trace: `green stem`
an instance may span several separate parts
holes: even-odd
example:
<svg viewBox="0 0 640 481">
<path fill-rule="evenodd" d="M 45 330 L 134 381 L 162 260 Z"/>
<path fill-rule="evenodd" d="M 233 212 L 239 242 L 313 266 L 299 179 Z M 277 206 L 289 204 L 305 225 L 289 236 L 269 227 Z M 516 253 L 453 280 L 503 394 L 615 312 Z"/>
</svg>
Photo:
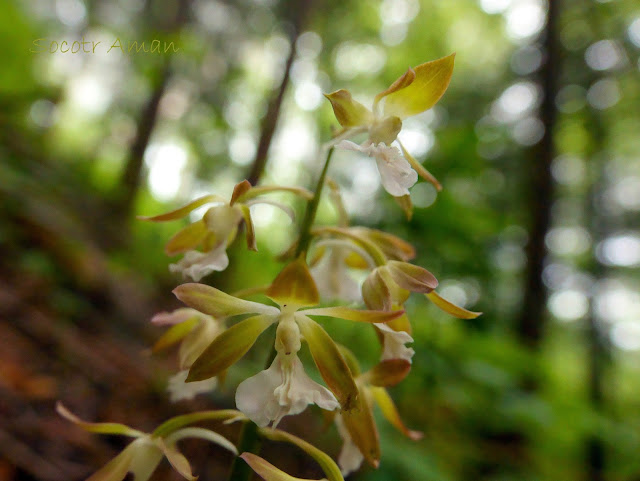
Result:
<svg viewBox="0 0 640 481">
<path fill-rule="evenodd" d="M 333 151 L 333 147 L 328 150 L 326 161 L 317 183 L 314 195 L 308 205 L 303 223 L 301 229 L 300 238 L 296 253 L 296 257 L 307 251 L 312 237 L 311 233 L 311 229 L 314 222 Z M 243 426 L 238 444 L 238 453 L 249 452 L 255 454 L 259 453 L 262 443 L 258 431 L 258 427 L 253 421 L 248 421 Z M 228 481 L 249 481 L 252 471 L 251 467 L 239 457 L 236 457 L 232 464 L 229 476 Z M 276 353 L 273 347 L 266 362 L 265 369 L 269 367 L 275 357 Z"/>
<path fill-rule="evenodd" d="M 302 226 L 298 246 L 296 250 L 296 258 L 307 251 L 312 237 L 311 234 L 311 229 L 315 219 L 326 177 L 334 149 L 333 147 L 329 148 L 323 169 L 316 185 L 314 196 L 308 205 Z"/>
</svg>

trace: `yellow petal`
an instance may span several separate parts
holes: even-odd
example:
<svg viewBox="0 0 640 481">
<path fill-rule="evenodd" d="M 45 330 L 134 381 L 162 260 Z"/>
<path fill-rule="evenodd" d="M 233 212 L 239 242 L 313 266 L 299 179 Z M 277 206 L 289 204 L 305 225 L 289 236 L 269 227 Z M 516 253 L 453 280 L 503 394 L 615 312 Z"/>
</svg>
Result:
<svg viewBox="0 0 640 481">
<path fill-rule="evenodd" d="M 265 293 L 268 297 L 282 306 L 286 305 L 299 306 L 311 306 L 319 304 L 319 295 L 318 290 L 305 260 L 301 256 L 289 264 L 279 273 Z"/>
<path fill-rule="evenodd" d="M 152 347 L 152 352 L 155 353 L 172 345 L 178 342 L 190 333 L 199 322 L 198 316 L 194 316 L 194 317 L 173 326 L 164 333 Z"/>
<path fill-rule="evenodd" d="M 415 79 L 407 86 L 389 94 L 385 97 L 384 116 L 394 115 L 403 119 L 421 113 L 433 107 L 445 92 L 449 84 L 453 70 L 455 53 L 446 57 L 419 65 L 415 69 Z"/>
<path fill-rule="evenodd" d="M 366 399 L 367 394 L 364 389 L 360 389 L 356 404 L 351 411 L 344 411 L 341 413 L 344 424 L 348 430 L 352 440 L 370 465 L 377 468 L 379 464 L 380 455 L 379 438 L 370 403 Z"/>
<path fill-rule="evenodd" d="M 316 460 L 323 470 L 326 476 L 329 481 L 344 481 L 337 464 L 327 454 L 305 441 L 289 433 L 279 430 L 267 428 L 261 428 L 260 433 L 269 440 L 287 442 L 295 445 L 304 451 Z"/>
<path fill-rule="evenodd" d="M 297 314 L 296 319 L 303 337 L 307 342 L 314 361 L 322 377 L 339 402 L 343 410 L 351 410 L 354 406 L 357 394 L 357 389 L 350 370 L 335 343 L 325 330 L 317 323 L 308 317 Z"/>
<path fill-rule="evenodd" d="M 127 474 L 136 450 L 136 445 L 131 444 L 98 471 L 88 478 L 86 481 L 122 481 Z"/>
<path fill-rule="evenodd" d="M 256 455 L 249 452 L 244 452 L 240 456 L 253 470 L 257 474 L 266 481 L 306 481 L 301 478 L 294 477 L 284 472 L 259 456 Z"/>
<path fill-rule="evenodd" d="M 187 251 L 193 249 L 201 243 L 209 233 L 205 224 L 202 220 L 199 220 L 178 231 L 168 242 L 165 247 L 165 253 L 170 256 L 176 255 Z"/>
<path fill-rule="evenodd" d="M 138 216 L 137 220 L 155 221 L 155 222 L 175 220 L 184 217 L 192 211 L 199 207 L 208 203 L 227 203 L 224 199 L 217 195 L 213 194 L 201 197 L 178 209 L 167 213 L 155 216 Z"/>
<path fill-rule="evenodd" d="M 340 125 L 346 128 L 362 126 L 368 125 L 372 119 L 372 113 L 363 105 L 352 98 L 351 94 L 347 90 L 341 89 L 329 94 L 324 95 L 331 103 L 335 115 Z"/>
<path fill-rule="evenodd" d="M 389 359 L 380 362 L 369 371 L 363 375 L 363 380 L 373 386 L 387 387 L 395 385 L 402 381 L 408 374 L 411 368 L 411 363 L 404 359 Z"/>
<path fill-rule="evenodd" d="M 376 110 L 378 102 L 384 97 L 390 94 L 399 90 L 408 87 L 415 80 L 416 76 L 415 70 L 410 67 L 405 73 L 391 84 L 388 88 L 376 95 L 374 102 L 374 111 Z"/>
<path fill-rule="evenodd" d="M 392 260 L 400 260 L 407 261 L 415 258 L 416 252 L 413 246 L 399 237 L 380 230 L 359 227 L 355 229 L 363 234 L 381 250 L 385 256 Z"/>
<path fill-rule="evenodd" d="M 390 321 L 404 315 L 404 310 L 390 311 L 389 312 L 374 310 L 361 310 L 338 306 L 334 307 L 330 307 L 311 309 L 300 311 L 301 314 L 308 315 L 334 317 L 358 322 L 375 323 L 382 323 Z"/>
<path fill-rule="evenodd" d="M 457 318 L 462 319 L 472 319 L 476 318 L 482 314 L 482 312 L 476 312 L 467 310 L 452 303 L 443 298 L 437 293 L 433 291 L 425 295 L 438 307 L 444 311 Z"/>
<path fill-rule="evenodd" d="M 384 387 L 372 387 L 370 390 L 376 402 L 381 409 L 384 417 L 395 427 L 406 436 L 413 440 L 418 440 L 423 437 L 423 433 L 418 431 L 409 430 L 405 425 L 401 419 L 397 409 L 392 399 Z"/>
<path fill-rule="evenodd" d="M 258 303 L 237 298 L 223 292 L 213 287 L 197 283 L 186 283 L 175 288 L 173 292 L 176 297 L 189 306 L 203 313 L 211 315 L 215 318 L 229 317 L 242 314 L 255 313 L 272 315 L 276 315 L 280 312 L 277 308 Z"/>
<path fill-rule="evenodd" d="M 152 437 L 156 438 L 161 437 L 165 437 L 169 435 L 182 427 L 202 421 L 209 420 L 218 421 L 222 420 L 223 421 L 240 417 L 244 417 L 242 413 L 235 410 L 213 410 L 209 411 L 201 411 L 183 415 L 177 416 L 166 421 L 162 424 L 152 433 Z"/>
<path fill-rule="evenodd" d="M 269 327 L 274 321 L 274 317 L 261 315 L 248 318 L 234 325 L 217 336 L 203 353 L 196 360 L 191 367 L 186 382 L 199 381 L 211 378 L 216 376 L 239 360 L 253 345 L 261 333 Z"/>
<path fill-rule="evenodd" d="M 157 440 L 164 455 L 175 470 L 186 479 L 190 481 L 197 479 L 197 477 L 193 476 L 190 465 L 186 457 L 177 450 L 175 446 L 167 446 L 161 439 Z"/>
<path fill-rule="evenodd" d="M 56 405 L 56 410 L 60 416 L 77 425 L 87 431 L 96 433 L 107 434 L 122 435 L 132 437 L 138 437 L 143 436 L 146 434 L 122 424 L 116 423 L 95 423 L 87 422 L 82 420 L 72 413 L 59 401 Z"/>
</svg>

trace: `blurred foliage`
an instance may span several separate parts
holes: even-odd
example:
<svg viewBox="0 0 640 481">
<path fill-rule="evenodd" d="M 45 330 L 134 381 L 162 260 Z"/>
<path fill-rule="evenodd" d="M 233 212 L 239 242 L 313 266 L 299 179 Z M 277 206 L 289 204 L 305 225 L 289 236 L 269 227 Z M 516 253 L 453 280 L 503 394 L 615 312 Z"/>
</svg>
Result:
<svg viewBox="0 0 640 481">
<path fill-rule="evenodd" d="M 561 0 L 556 25 L 557 91 L 544 92 L 539 73 L 546 57 L 543 47 L 546 3 L 536 0 L 261 1 L 180 0 L 33 0 L 4 2 L 0 18 L 3 70 L 0 80 L 0 254 L 2 259 L 0 338 L 9 340 L 0 375 L 1 458 L 0 479 L 80 479 L 109 457 L 109 446 L 63 436 L 74 451 L 62 449 L 55 435 L 41 433 L 46 423 L 57 433 L 73 429 L 52 419 L 55 398 L 81 405 L 89 417 L 110 419 L 144 429 L 171 414 L 208 403 L 167 406 L 161 389 L 170 366 L 162 360 L 144 358 L 140 353 L 159 333 L 145 326 L 154 312 L 179 306 L 169 292 L 180 281 L 169 274 L 162 246 L 178 226 L 138 223 L 133 216 L 159 213 L 206 192 L 226 194 L 249 173 L 269 102 L 276 97 L 294 37 L 296 52 L 262 182 L 311 185 L 319 168 L 314 152 L 336 126 L 331 109 L 320 93 L 346 87 L 365 104 L 410 66 L 457 51 L 453 82 L 438 107 L 405 123 L 405 144 L 445 186 L 439 195 L 426 183 L 414 187 L 415 216 L 407 223 L 397 205 L 380 188 L 371 162 L 339 152 L 330 175 L 340 184 L 353 222 L 385 229 L 415 244 L 419 263 L 441 280 L 442 295 L 485 314 L 474 321 L 452 320 L 418 295 L 408 303 L 416 350 L 410 378 L 391 391 L 408 426 L 426 432 L 422 442 L 408 441 L 379 419 L 383 456 L 379 471 L 364 468 L 353 480 L 640 480 L 640 386 L 638 366 L 640 340 L 640 236 L 637 221 L 640 204 L 640 83 L 639 79 L 640 11 L 633 0 Z M 514 334 L 521 310 L 532 210 L 531 169 L 544 128 L 537 112 L 544 95 L 553 96 L 558 117 L 551 133 L 556 152 L 552 167 L 555 195 L 543 201 L 552 206 L 544 280 L 549 296 L 545 337 L 536 349 L 525 348 Z M 249 253 L 241 240 L 233 247 L 231 268 L 205 280 L 228 291 L 269 283 L 281 265 L 273 258 L 287 248 L 297 232 L 285 217 L 267 208 L 256 212 L 259 253 Z M 373 331 L 329 320 L 326 328 L 370 366 L 379 354 Z M 267 349 L 254 349 L 211 401 L 219 407 L 232 406 L 236 382 L 262 368 Z M 169 54 L 106 52 L 118 37 L 123 42 L 174 42 L 181 51 Z M 95 53 L 29 52 L 38 37 L 50 42 L 101 41 Z M 331 455 L 337 455 L 337 433 L 325 432 L 305 414 L 302 421 L 286 420 L 285 427 L 316 435 Z M 139 185 L 123 186 L 123 171 L 137 159 L 132 147 L 139 140 L 143 148 Z M 223 479 L 228 457 L 223 468 L 193 466 L 203 479 Z M 337 217 L 328 201 L 321 204 L 319 222 L 331 223 Z M 595 438 L 605 462 L 600 468 L 588 446 Z M 194 449 L 202 466 L 220 454 Z M 133 188 L 135 203 L 123 204 L 123 189 Z M 158 95 L 155 119 L 147 113 L 153 95 Z M 22 429 L 18 423 L 35 415 L 35 425 Z M 139 135 L 148 126 L 152 132 L 147 142 Z"/>
</svg>

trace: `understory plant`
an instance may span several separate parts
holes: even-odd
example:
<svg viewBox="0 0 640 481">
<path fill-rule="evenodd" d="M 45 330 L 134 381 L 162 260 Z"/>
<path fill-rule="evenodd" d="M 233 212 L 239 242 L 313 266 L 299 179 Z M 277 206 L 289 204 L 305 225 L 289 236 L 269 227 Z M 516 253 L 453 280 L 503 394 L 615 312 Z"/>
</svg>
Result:
<svg viewBox="0 0 640 481">
<path fill-rule="evenodd" d="M 413 210 L 409 190 L 421 177 L 440 190 L 442 186 L 397 139 L 404 119 L 430 109 L 445 93 L 453 71 L 454 54 L 407 70 L 403 75 L 376 96 L 370 109 L 354 99 L 347 89 L 326 94 L 340 127 L 320 149 L 318 160 L 319 175 L 313 191 L 297 186 L 254 186 L 245 180 L 237 183 L 229 200 L 212 192 L 173 211 L 142 220 L 162 223 L 184 218 L 200 207 L 209 206 L 202 216 L 177 232 L 166 244 L 166 254 L 184 256 L 169 268 L 192 281 L 178 286 L 172 291 L 185 307 L 153 316 L 152 323 L 168 328 L 153 347 L 154 352 L 179 344 L 178 371 L 169 381 L 170 400 L 188 399 L 215 389 L 228 370 L 250 350 L 264 331 L 275 324 L 275 340 L 264 370 L 242 381 L 235 390 L 235 409 L 192 412 L 169 419 L 149 434 L 117 423 L 85 423 L 59 403 L 58 413 L 88 431 L 132 437 L 132 441 L 120 454 L 88 479 L 92 481 L 119 481 L 132 472 L 136 481 L 147 481 L 165 456 L 176 471 L 186 479 L 195 479 L 188 459 L 178 450 L 177 442 L 188 437 L 213 442 L 236 454 L 228 480 L 249 480 L 250 468 L 267 481 L 297 480 L 260 456 L 259 445 L 266 441 L 288 442 L 297 446 L 318 462 L 328 480 L 336 481 L 357 470 L 363 462 L 378 468 L 381 455 L 373 407 L 378 404 L 385 419 L 410 439 L 420 439 L 422 434 L 405 426 L 386 388 L 398 384 L 409 374 L 414 352 L 411 323 L 403 307 L 412 292 L 426 297 L 441 309 L 458 318 L 472 318 L 480 315 L 448 302 L 436 292 L 438 281 L 426 268 L 410 263 L 417 253 L 412 245 L 391 233 L 351 224 L 340 194 L 340 186 L 327 177 L 335 149 L 358 151 L 376 162 L 383 188 L 394 197 L 409 219 Z M 299 224 L 298 237 L 282 258 L 283 268 L 267 287 L 248 285 L 234 296 L 200 281 L 209 274 L 229 268 L 228 248 L 243 231 L 248 250 L 257 250 L 251 207 L 263 202 L 277 207 L 295 220 L 293 207 L 270 198 L 273 192 L 287 193 L 306 202 L 306 211 Z M 336 427 L 343 444 L 336 462 L 308 441 L 276 428 L 284 417 L 302 413 L 311 404 L 316 404 Z M 327 317 L 358 323 L 362 329 L 374 329 L 380 344 L 367 347 L 380 352 L 379 363 L 364 372 L 350 347 L 335 342 L 322 324 Z M 326 184 L 329 198 L 338 213 L 336 225 L 316 225 L 316 213 Z M 199 427 L 204 421 L 243 424 L 237 446 L 210 428 Z M 305 343 L 316 366 L 304 365 L 298 354 Z M 306 372 L 316 368 L 325 385 L 315 382 Z M 357 282 L 353 271 L 360 271 L 362 282 Z"/>
</svg>

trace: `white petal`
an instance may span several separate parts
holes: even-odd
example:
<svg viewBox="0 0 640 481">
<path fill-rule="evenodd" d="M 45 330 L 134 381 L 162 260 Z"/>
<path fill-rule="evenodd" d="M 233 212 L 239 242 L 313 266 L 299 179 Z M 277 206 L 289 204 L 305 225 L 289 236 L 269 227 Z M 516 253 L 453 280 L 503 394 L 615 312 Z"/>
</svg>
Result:
<svg viewBox="0 0 640 481">
<path fill-rule="evenodd" d="M 380 330 L 383 335 L 383 352 L 380 360 L 397 359 L 403 359 L 411 362 L 413 356 L 415 352 L 413 349 L 405 346 L 406 343 L 415 341 L 406 331 L 396 331 L 382 323 L 376 323 L 375 326 Z"/>
<path fill-rule="evenodd" d="M 277 356 L 270 367 L 251 377 L 240 383 L 236 391 L 236 404 L 237 408 L 258 425 L 263 427 L 276 417 L 279 410 L 279 406 L 273 392 L 282 382 L 279 359 Z"/>
<path fill-rule="evenodd" d="M 336 425 L 340 436 L 343 440 L 343 445 L 338 458 L 338 462 L 342 475 L 345 476 L 357 470 L 361 465 L 364 459 L 364 457 L 357 447 L 353 442 L 349 433 L 343 422 L 340 413 L 335 418 Z"/>
<path fill-rule="evenodd" d="M 183 258 L 177 263 L 169 266 L 170 273 L 181 272 L 184 278 L 189 277 L 195 281 L 199 281 L 203 277 L 214 271 L 222 271 L 226 269 L 229 263 L 225 243 L 210 252 L 204 253 L 198 251 L 192 250 L 185 253 Z"/>
<path fill-rule="evenodd" d="M 287 358 L 279 353 L 269 369 L 263 371 L 241 383 L 236 392 L 236 407 L 260 426 L 266 426 L 270 421 L 274 421 L 274 428 L 285 415 L 294 415 L 304 411 L 308 404 L 314 403 L 325 410 L 333 410 L 339 408 L 339 404 L 334 395 L 327 389 L 314 381 L 306 375 L 302 363 L 295 354 Z"/>
<path fill-rule="evenodd" d="M 341 140 L 336 146 L 336 148 L 347 150 L 357 151 L 365 153 L 369 156 L 369 149 L 366 147 L 364 147 L 355 143 L 351 141 L 345 140 Z"/>
<path fill-rule="evenodd" d="M 380 142 L 372 151 L 370 155 L 375 157 L 377 166 L 380 173 L 382 184 L 389 194 L 397 197 L 410 194 L 408 188 L 412 187 L 418 180 L 418 175 L 401 153 L 396 147 L 390 147 Z"/>
<path fill-rule="evenodd" d="M 175 402 L 188 399 L 193 399 L 196 395 L 214 390 L 217 385 L 217 380 L 215 377 L 201 381 L 185 383 L 189 371 L 186 369 L 179 372 L 170 378 L 167 389 L 170 394 L 170 398 L 171 402 Z"/>
</svg>

